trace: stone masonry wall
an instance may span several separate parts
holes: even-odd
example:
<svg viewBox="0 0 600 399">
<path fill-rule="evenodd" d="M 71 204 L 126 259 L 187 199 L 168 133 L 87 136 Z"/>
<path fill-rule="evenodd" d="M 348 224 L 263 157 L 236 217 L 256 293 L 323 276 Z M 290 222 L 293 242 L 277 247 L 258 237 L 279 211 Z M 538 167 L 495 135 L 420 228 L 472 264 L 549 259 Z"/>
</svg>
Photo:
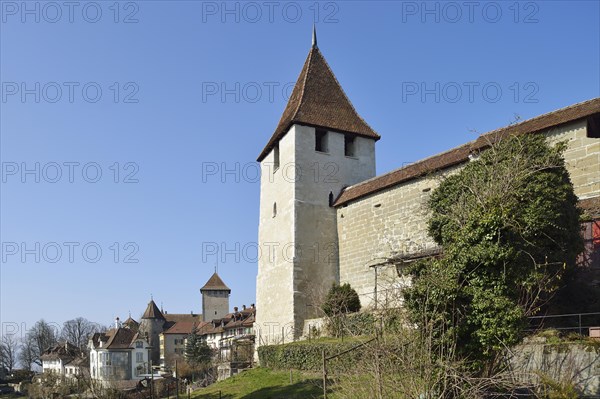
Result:
<svg viewBox="0 0 600 399">
<path fill-rule="evenodd" d="M 394 290 L 400 289 L 403 283 L 397 276 L 396 267 L 381 265 L 383 260 L 394 255 L 415 253 L 434 248 L 435 244 L 427 234 L 427 217 L 426 202 L 431 192 L 439 185 L 440 179 L 461 168 L 457 167 L 438 174 L 413 180 L 359 199 L 337 209 L 337 223 L 339 243 L 340 283 L 350 283 L 359 293 L 363 308 L 374 305 L 375 273 L 371 265 L 381 264 L 378 268 L 378 303 L 387 300 L 386 293 L 393 295 Z M 600 195 L 600 139 L 586 137 L 586 122 L 584 120 L 551 129 L 545 133 L 551 143 L 566 141 L 569 146 L 565 153 L 565 158 L 576 193 L 581 200 Z"/>
</svg>

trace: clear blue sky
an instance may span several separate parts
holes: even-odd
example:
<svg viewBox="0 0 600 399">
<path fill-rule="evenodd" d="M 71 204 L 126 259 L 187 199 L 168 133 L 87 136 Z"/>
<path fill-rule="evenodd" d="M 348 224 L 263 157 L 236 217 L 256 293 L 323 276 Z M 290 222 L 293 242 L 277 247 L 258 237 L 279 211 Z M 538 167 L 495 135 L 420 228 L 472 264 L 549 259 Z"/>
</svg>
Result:
<svg viewBox="0 0 600 399">
<path fill-rule="evenodd" d="M 115 316 L 139 318 L 151 296 L 170 313 L 201 310 L 199 289 L 215 269 L 214 247 L 231 250 L 219 263 L 219 273 L 232 290 L 231 307 L 255 302 L 256 255 L 259 185 L 254 179 L 256 157 L 274 130 L 288 98 L 282 93 L 295 81 L 310 47 L 312 23 L 317 20 L 319 47 L 359 113 L 383 137 L 377 144 L 377 171 L 378 175 L 473 139 L 475 135 L 511 123 L 517 114 L 524 119 L 599 96 L 600 13 L 598 1 L 476 2 L 470 8 L 462 2 L 227 2 L 172 1 L 104 2 L 3 2 L 0 45 L 2 187 L 1 192 L 1 318 L 4 331 L 17 325 L 27 328 L 39 318 L 59 324 L 78 315 L 107 325 Z M 215 167 L 234 171 L 222 177 L 205 173 Z"/>
</svg>

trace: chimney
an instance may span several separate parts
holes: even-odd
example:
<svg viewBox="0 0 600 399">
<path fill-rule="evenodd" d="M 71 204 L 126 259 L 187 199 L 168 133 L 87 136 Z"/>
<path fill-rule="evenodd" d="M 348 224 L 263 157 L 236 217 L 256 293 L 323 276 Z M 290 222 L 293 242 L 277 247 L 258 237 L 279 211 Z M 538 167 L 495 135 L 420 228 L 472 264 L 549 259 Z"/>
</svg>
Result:
<svg viewBox="0 0 600 399">
<path fill-rule="evenodd" d="M 234 312 L 237 313 L 238 311 L 238 307 L 234 307 Z"/>
<path fill-rule="evenodd" d="M 121 328 L 120 327 L 121 325 L 119 317 L 116 317 L 115 322 L 115 329 Z"/>
<path fill-rule="evenodd" d="M 246 310 L 246 306 L 245 303 L 242 307 L 243 310 Z"/>
<path fill-rule="evenodd" d="M 251 305 L 252 310 L 253 309 L 255 308 L 255 304 L 253 302 Z"/>
</svg>

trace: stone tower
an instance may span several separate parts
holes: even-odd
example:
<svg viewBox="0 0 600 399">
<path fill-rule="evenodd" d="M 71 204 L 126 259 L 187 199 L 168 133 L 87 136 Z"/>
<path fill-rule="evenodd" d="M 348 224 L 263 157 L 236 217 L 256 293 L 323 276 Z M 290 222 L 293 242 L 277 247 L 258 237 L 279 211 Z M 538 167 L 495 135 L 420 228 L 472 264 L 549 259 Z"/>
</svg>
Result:
<svg viewBox="0 0 600 399">
<path fill-rule="evenodd" d="M 229 312 L 229 296 L 231 292 L 230 288 L 225 285 L 225 284 L 216 272 L 215 272 L 200 290 L 202 297 L 202 313 L 203 321 L 209 321 L 222 318 Z"/>
<path fill-rule="evenodd" d="M 153 300 L 151 300 L 148 305 L 142 317 L 139 327 L 139 333 L 146 337 L 151 347 L 150 356 L 154 365 L 160 365 L 160 346 L 159 335 L 163 330 L 166 320 L 161 312 Z"/>
<path fill-rule="evenodd" d="M 261 167 L 259 238 L 260 257 L 258 263 L 257 290 L 257 325 L 259 337 L 258 345 L 288 341 L 301 336 L 305 319 L 319 316 L 318 309 L 331 284 L 339 281 L 338 245 L 336 211 L 331 205 L 344 188 L 375 176 L 375 143 L 380 137 L 356 112 L 317 46 L 316 35 L 313 30 L 313 44 L 293 90 L 292 94 L 274 133 L 258 157 Z"/>
</svg>

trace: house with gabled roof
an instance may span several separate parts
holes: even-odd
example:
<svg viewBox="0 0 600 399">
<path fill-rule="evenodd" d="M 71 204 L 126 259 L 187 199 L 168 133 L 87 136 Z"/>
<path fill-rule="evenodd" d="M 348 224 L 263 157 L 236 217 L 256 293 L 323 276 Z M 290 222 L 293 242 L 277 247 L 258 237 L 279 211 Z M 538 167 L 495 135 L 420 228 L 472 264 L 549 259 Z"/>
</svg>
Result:
<svg viewBox="0 0 600 399">
<path fill-rule="evenodd" d="M 76 377 L 81 375 L 85 375 L 88 364 L 85 362 L 87 358 L 85 353 L 78 347 L 68 342 L 61 342 L 51 347 L 44 351 L 40 358 L 42 362 L 42 369 L 44 373 L 50 372 L 69 377 Z"/>
<path fill-rule="evenodd" d="M 114 328 L 102 333 L 95 333 L 90 339 L 88 344 L 90 363 L 90 374 L 93 379 L 101 381 L 111 381 L 140 380 L 150 372 L 150 346 L 148 342 L 142 334 L 120 324 L 117 317 L 117 320 Z"/>
</svg>

